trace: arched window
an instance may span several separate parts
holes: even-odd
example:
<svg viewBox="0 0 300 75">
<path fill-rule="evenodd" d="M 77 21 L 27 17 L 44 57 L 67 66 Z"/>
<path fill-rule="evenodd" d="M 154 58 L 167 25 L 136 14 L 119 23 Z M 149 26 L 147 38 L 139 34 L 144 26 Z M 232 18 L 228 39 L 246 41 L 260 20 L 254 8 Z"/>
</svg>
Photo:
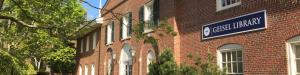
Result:
<svg viewBox="0 0 300 75">
<path fill-rule="evenodd" d="M 85 65 L 85 75 L 88 75 L 88 65 Z"/>
<path fill-rule="evenodd" d="M 287 41 L 287 50 L 289 61 L 288 60 L 289 68 L 289 75 L 299 75 L 300 73 L 300 36 L 295 36 L 297 37 L 292 38 Z"/>
<path fill-rule="evenodd" d="M 120 63 L 119 66 L 120 64 L 120 68 L 119 71 L 120 69 L 119 75 L 132 75 L 132 57 L 131 53 L 132 47 L 130 45 L 126 44 L 125 44 L 121 51 L 120 59 Z"/>
<path fill-rule="evenodd" d="M 107 75 L 113 75 L 113 69 L 114 65 L 113 64 L 114 58 L 114 54 L 112 49 L 110 47 L 108 50 L 107 66 Z"/>
<path fill-rule="evenodd" d="M 149 71 L 149 67 L 148 69 L 149 64 L 155 60 L 156 56 L 155 57 L 155 52 L 154 51 L 150 49 L 149 51 L 148 49 L 147 60 L 147 74 Z"/>
<path fill-rule="evenodd" d="M 91 69 L 91 75 L 95 75 L 95 68 L 94 64 L 92 64 Z"/>
<path fill-rule="evenodd" d="M 227 72 L 226 73 L 230 75 L 242 75 L 243 73 L 243 54 L 242 50 L 243 50 L 242 46 L 237 44 L 228 44 L 226 45 L 225 45 L 219 48 L 217 52 L 218 56 L 217 54 L 218 60 L 218 65 L 219 65 L 221 69 L 226 69 Z"/>
<path fill-rule="evenodd" d="M 79 69 L 79 73 L 78 71 L 79 74 L 77 75 L 82 75 L 82 68 L 80 64 Z"/>
</svg>

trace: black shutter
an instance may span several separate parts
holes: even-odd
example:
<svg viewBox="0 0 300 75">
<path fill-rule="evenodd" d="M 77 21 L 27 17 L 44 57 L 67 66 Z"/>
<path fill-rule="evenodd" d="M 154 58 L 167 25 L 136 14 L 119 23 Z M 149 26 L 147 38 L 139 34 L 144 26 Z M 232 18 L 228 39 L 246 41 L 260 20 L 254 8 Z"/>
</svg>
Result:
<svg viewBox="0 0 300 75">
<path fill-rule="evenodd" d="M 142 30 L 143 32 L 144 30 L 144 6 L 141 6 L 139 12 L 139 21 L 140 25 L 141 25 L 143 26 L 139 26 Z"/>
<path fill-rule="evenodd" d="M 122 40 L 122 35 L 123 29 L 122 25 L 123 27 L 123 16 L 120 20 L 120 40 Z"/>
<path fill-rule="evenodd" d="M 111 41 L 114 42 L 114 21 L 112 21 L 112 30 L 111 37 L 112 35 L 111 39 L 112 37 Z"/>
<path fill-rule="evenodd" d="M 154 0 L 153 11 L 153 17 L 154 25 L 158 25 L 159 19 L 159 0 Z"/>
<path fill-rule="evenodd" d="M 129 12 L 128 17 L 129 22 L 128 31 L 128 36 L 131 36 L 132 32 L 132 12 Z"/>
<path fill-rule="evenodd" d="M 105 44 L 107 44 L 107 40 L 108 36 L 107 37 L 108 33 L 107 35 L 108 25 L 110 24 L 108 24 L 105 29 Z"/>
</svg>

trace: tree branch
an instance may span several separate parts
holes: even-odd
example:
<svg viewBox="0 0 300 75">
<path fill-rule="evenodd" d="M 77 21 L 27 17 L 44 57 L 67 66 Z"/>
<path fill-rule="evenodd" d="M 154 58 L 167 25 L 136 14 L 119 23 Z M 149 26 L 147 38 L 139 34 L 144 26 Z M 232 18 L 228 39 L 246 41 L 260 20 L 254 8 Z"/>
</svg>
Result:
<svg viewBox="0 0 300 75">
<path fill-rule="evenodd" d="M 0 19 L 7 19 L 15 22 L 24 26 L 32 28 L 37 28 L 37 26 L 35 25 L 31 25 L 24 22 L 20 20 L 17 20 L 17 19 L 13 17 L 0 15 Z"/>
</svg>

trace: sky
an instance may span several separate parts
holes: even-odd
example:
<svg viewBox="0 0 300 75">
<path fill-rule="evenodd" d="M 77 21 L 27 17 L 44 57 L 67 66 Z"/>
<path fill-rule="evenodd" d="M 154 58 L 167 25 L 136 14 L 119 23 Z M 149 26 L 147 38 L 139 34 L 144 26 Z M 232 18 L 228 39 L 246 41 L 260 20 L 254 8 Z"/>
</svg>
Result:
<svg viewBox="0 0 300 75">
<path fill-rule="evenodd" d="M 87 10 L 87 16 L 89 20 L 93 19 L 99 16 L 97 15 L 99 14 L 98 11 L 98 9 L 96 9 L 90 6 L 85 3 L 82 2 L 83 7 Z M 98 7 L 99 9 L 100 4 L 99 6 L 100 2 L 100 0 L 84 0 L 86 1 L 93 5 L 94 6 Z M 105 4 L 106 0 L 101 0 L 101 6 L 103 6 Z"/>
</svg>

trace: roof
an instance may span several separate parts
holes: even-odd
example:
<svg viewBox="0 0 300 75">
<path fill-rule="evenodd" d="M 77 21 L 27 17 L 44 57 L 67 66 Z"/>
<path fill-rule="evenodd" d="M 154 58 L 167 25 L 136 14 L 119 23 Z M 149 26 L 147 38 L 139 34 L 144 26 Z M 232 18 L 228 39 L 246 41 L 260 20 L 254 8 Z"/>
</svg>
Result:
<svg viewBox="0 0 300 75">
<path fill-rule="evenodd" d="M 92 20 L 90 21 L 86 23 L 85 23 L 79 27 L 75 33 L 75 36 L 71 39 L 77 39 L 82 37 L 88 34 L 98 28 L 102 25 L 102 23 L 98 23 L 94 20 Z"/>
</svg>

